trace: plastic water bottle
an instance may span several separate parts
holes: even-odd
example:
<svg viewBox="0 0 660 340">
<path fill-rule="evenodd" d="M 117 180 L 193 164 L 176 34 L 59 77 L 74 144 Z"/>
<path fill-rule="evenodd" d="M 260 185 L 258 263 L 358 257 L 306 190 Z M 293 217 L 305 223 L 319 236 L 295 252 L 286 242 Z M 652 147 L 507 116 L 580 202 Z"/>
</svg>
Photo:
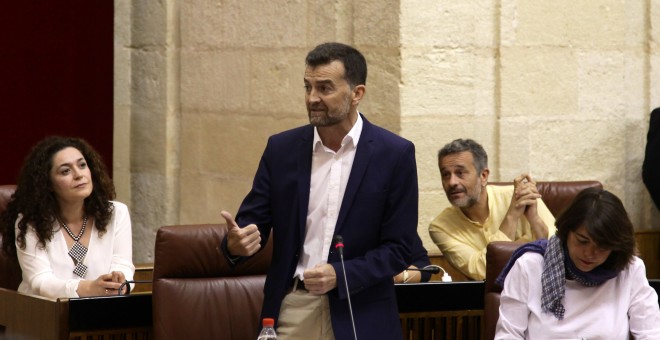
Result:
<svg viewBox="0 0 660 340">
<path fill-rule="evenodd" d="M 262 329 L 257 339 L 258 340 L 272 340 L 277 339 L 277 335 L 274 328 L 274 319 L 272 318 L 264 318 L 262 321 Z"/>
</svg>

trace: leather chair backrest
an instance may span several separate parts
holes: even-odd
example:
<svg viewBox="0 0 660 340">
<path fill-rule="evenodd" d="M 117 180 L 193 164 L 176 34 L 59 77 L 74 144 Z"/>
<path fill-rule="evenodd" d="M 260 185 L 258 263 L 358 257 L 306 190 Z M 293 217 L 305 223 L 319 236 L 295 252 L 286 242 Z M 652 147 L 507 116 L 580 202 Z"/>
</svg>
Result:
<svg viewBox="0 0 660 340">
<path fill-rule="evenodd" d="M 524 243 L 518 242 L 496 241 L 488 244 L 486 256 L 486 273 L 485 286 L 484 309 L 484 331 L 485 339 L 494 339 L 496 326 L 499 316 L 499 308 L 500 294 L 503 288 L 493 283 L 509 260 L 514 251 Z"/>
<path fill-rule="evenodd" d="M 8 257 L 4 252 L 0 250 L 0 288 L 4 288 L 16 291 L 22 279 L 22 273 L 17 259 L 12 257 Z M 5 211 L 10 200 L 16 189 L 16 185 L 0 185 L 0 213 Z M 0 244 L 5 241 L 0 233 Z M 6 240 L 9 242 L 13 242 L 15 240 Z"/>
<path fill-rule="evenodd" d="M 267 243 L 266 247 L 250 259 L 232 269 L 220 249 L 220 244 L 226 233 L 226 225 L 216 224 L 204 225 L 180 225 L 161 227 L 157 233 L 155 246 L 153 284 L 153 325 L 155 338 L 160 340 L 175 339 L 256 339 L 259 326 L 265 276 L 270 263 L 272 248 L 271 240 Z"/>
<path fill-rule="evenodd" d="M 537 188 L 542 197 L 543 201 L 555 217 L 559 216 L 563 211 L 571 203 L 578 193 L 587 188 L 603 188 L 602 184 L 598 181 L 541 181 L 537 183 Z M 512 182 L 489 182 L 490 185 L 512 185 Z"/>
<path fill-rule="evenodd" d="M 499 317 L 499 308 L 500 296 L 502 288 L 495 284 L 494 281 L 500 273 L 508 261 L 512 254 L 522 243 L 514 242 L 499 241 L 490 243 L 487 247 L 486 260 L 486 271 L 484 305 L 484 339 L 489 340 L 494 338 L 496 325 Z M 571 204 L 579 192 L 587 188 L 603 188 L 602 184 L 598 181 L 581 181 L 553 182 L 549 181 L 547 182 L 537 182 L 537 188 L 542 196 L 544 202 L 554 216 L 557 217 Z M 492 185 L 510 185 L 513 183 L 495 182 L 488 182 Z"/>
</svg>

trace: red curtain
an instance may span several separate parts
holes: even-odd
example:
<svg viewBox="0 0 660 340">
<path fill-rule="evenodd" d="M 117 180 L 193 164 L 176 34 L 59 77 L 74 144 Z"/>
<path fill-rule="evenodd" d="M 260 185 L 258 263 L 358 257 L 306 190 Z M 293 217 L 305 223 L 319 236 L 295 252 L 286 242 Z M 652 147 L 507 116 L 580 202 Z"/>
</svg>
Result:
<svg viewBox="0 0 660 340">
<path fill-rule="evenodd" d="M 33 145 L 47 135 L 75 136 L 84 138 L 100 152 L 110 172 L 112 167 L 113 121 L 113 1 L 9 1 L 0 6 L 0 86 L 0 184 L 15 183 L 23 160 Z"/>
</svg>

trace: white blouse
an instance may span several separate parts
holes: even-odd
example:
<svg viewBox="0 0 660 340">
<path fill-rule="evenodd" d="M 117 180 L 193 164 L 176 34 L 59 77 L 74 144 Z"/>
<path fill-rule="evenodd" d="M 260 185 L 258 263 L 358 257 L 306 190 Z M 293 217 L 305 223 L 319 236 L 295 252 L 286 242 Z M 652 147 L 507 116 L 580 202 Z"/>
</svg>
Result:
<svg viewBox="0 0 660 340">
<path fill-rule="evenodd" d="M 637 339 L 660 339 L 660 309 L 656 292 L 648 283 L 644 262 L 635 256 L 633 262 L 616 277 L 596 287 L 586 287 L 574 281 L 567 280 L 565 295 L 562 303 L 565 308 L 564 320 L 559 320 L 550 312 L 543 312 L 541 308 L 543 257 L 537 253 L 527 252 L 518 259 L 506 278 L 500 301 L 499 316 L 495 339 L 628 339 L 630 333 Z"/>
<path fill-rule="evenodd" d="M 17 253 L 22 273 L 22 281 L 17 292 L 53 298 L 68 297 L 78 297 L 77 290 L 81 278 L 72 272 L 75 267 L 74 262 L 68 254 L 69 250 L 63 232 L 55 232 L 52 239 L 42 248 L 38 246 L 38 238 L 33 228 L 29 227 L 25 237 L 26 248 L 22 249 L 17 245 Z M 114 208 L 113 213 L 104 234 L 100 237 L 96 228 L 89 228 L 92 232 L 87 253 L 83 263 L 88 267 L 84 280 L 96 280 L 99 276 L 115 271 L 123 272 L 126 280 L 132 280 L 135 269 L 132 260 L 132 241 L 131 222 L 127 206 L 123 203 L 112 201 Z M 59 231 L 60 225 L 52 227 Z"/>
</svg>

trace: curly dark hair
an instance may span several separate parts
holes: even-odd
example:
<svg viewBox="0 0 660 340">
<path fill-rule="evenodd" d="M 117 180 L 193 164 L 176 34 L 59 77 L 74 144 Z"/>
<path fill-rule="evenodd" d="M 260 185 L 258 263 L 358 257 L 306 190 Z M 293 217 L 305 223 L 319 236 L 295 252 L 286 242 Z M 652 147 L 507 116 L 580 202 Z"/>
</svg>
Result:
<svg viewBox="0 0 660 340">
<path fill-rule="evenodd" d="M 100 155 L 83 139 L 70 137 L 50 136 L 37 143 L 25 159 L 20 172 L 16 190 L 6 209 L 0 216 L 0 231 L 3 237 L 2 248 L 7 255 L 16 257 L 16 241 L 22 250 L 25 246 L 25 236 L 29 225 L 34 228 L 39 239 L 38 244 L 43 247 L 51 240 L 55 232 L 53 226 L 60 213 L 57 201 L 50 176 L 54 155 L 69 146 L 79 150 L 85 159 L 91 174 L 93 185 L 92 193 L 84 201 L 84 213 L 94 218 L 96 227 L 100 235 L 104 234 L 113 212 L 113 206 L 110 202 L 116 195 L 114 186 L 101 159 Z M 15 234 L 15 224 L 20 213 L 23 217 L 18 224 L 19 234 Z"/>
<path fill-rule="evenodd" d="M 636 244 L 634 234 L 634 227 L 620 199 L 609 191 L 597 188 L 588 188 L 580 192 L 571 204 L 556 220 L 556 234 L 566 248 L 569 232 L 575 230 L 584 225 L 589 235 L 598 246 L 611 250 L 609 257 L 602 265 L 603 267 L 617 272 L 623 270 L 631 261 L 636 252 Z"/>
</svg>

